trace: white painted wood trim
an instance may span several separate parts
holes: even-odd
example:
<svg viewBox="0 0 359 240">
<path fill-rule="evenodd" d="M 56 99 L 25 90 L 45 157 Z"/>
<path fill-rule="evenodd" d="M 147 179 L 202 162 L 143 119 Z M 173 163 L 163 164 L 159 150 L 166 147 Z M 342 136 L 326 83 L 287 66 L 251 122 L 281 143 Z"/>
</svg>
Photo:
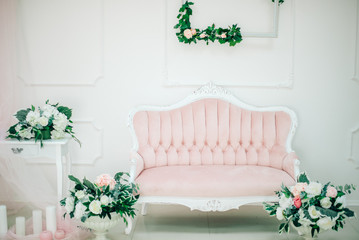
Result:
<svg viewBox="0 0 359 240">
<path fill-rule="evenodd" d="M 355 159 L 355 157 L 353 155 L 354 144 L 353 139 L 354 134 L 359 133 L 359 124 L 356 124 L 358 125 L 353 128 L 352 128 L 349 134 L 349 153 L 348 160 L 356 165 L 357 165 L 356 169 L 359 169 L 359 159 Z"/>
<path fill-rule="evenodd" d="M 291 14 L 292 18 L 291 20 L 292 28 L 292 45 L 290 63 L 290 73 L 287 79 L 283 81 L 279 82 L 269 82 L 263 81 L 261 82 L 243 81 L 239 83 L 234 83 L 237 81 L 230 81 L 222 80 L 218 81 L 218 84 L 229 87 L 254 87 L 277 88 L 292 88 L 294 83 L 295 56 L 295 27 L 296 29 L 295 20 L 295 0 L 292 0 Z M 163 77 L 164 85 L 168 87 L 174 87 L 178 86 L 187 87 L 191 87 L 195 86 L 198 87 L 203 85 L 203 82 L 199 82 L 183 83 L 180 81 L 175 81 L 169 78 L 168 69 L 168 52 L 167 25 L 168 19 L 167 8 L 167 0 L 164 0 L 164 13 L 163 17 L 164 21 L 164 47 L 163 70 Z M 249 33 L 243 32 L 242 35 L 244 37 L 261 38 L 276 38 L 278 35 L 279 9 L 278 0 L 275 0 L 274 9 L 275 13 L 273 17 L 274 23 L 273 32 L 265 33 Z"/>
<path fill-rule="evenodd" d="M 227 211 L 233 209 L 239 209 L 240 206 L 245 205 L 251 203 L 274 202 L 278 201 L 278 196 L 249 196 L 237 197 L 219 198 L 213 197 L 215 198 L 207 198 L 185 197 L 177 197 L 155 196 L 144 196 L 139 198 L 138 203 L 143 204 L 172 204 L 183 205 L 190 208 L 192 210 L 198 210 L 206 212 L 215 211 Z"/>
</svg>

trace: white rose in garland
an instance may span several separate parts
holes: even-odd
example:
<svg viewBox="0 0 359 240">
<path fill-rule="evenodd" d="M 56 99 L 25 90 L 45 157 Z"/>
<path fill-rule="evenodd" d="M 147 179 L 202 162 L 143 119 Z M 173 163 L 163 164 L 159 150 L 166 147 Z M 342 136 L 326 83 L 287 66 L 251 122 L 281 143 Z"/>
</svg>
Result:
<svg viewBox="0 0 359 240">
<path fill-rule="evenodd" d="M 321 184 L 317 182 L 312 182 L 306 187 L 305 192 L 307 192 L 308 195 L 313 196 L 317 196 L 321 193 L 322 189 L 322 184 Z"/>
<path fill-rule="evenodd" d="M 62 139 L 68 134 L 76 141 L 81 145 L 80 141 L 75 137 L 73 130 L 71 118 L 72 114 L 72 110 L 67 107 L 63 106 L 59 106 L 59 104 L 51 105 L 48 100 L 42 108 L 38 107 L 36 108 L 33 106 L 30 108 L 19 110 L 15 115 L 18 121 L 18 123 L 14 125 L 9 128 L 7 138 L 12 138 L 20 140 L 30 139 L 34 138 L 35 142 L 40 141 L 42 148 L 43 144 L 43 140 L 52 139 Z"/>
</svg>

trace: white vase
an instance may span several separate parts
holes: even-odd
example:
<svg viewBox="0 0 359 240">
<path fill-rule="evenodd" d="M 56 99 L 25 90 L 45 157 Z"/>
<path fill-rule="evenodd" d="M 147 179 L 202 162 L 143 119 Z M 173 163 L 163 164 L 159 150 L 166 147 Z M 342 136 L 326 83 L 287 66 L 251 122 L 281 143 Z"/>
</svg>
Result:
<svg viewBox="0 0 359 240">
<path fill-rule="evenodd" d="M 93 230 L 95 235 L 95 236 L 94 240 L 109 240 L 106 236 L 108 230 L 112 228 L 120 222 L 121 218 L 120 214 L 115 213 L 111 213 L 111 219 L 110 219 L 106 216 L 105 218 L 101 218 L 97 216 L 93 216 L 87 219 L 83 224 L 86 227 Z"/>
<path fill-rule="evenodd" d="M 308 226 L 302 226 L 298 227 L 294 226 L 294 225 L 291 221 L 291 226 L 297 231 L 299 235 L 305 239 L 309 239 L 307 240 L 314 239 L 318 239 L 318 233 L 316 230 L 313 237 L 311 234 L 312 227 Z"/>
</svg>

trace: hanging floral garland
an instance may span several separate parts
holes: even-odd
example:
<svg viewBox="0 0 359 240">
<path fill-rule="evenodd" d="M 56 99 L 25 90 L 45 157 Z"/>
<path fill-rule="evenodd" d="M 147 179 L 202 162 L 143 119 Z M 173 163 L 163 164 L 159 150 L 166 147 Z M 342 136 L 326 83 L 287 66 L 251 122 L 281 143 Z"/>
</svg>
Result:
<svg viewBox="0 0 359 240">
<path fill-rule="evenodd" d="M 214 42 L 217 40 L 220 44 L 229 43 L 229 46 L 234 46 L 242 41 L 242 37 L 241 32 L 239 27 L 235 24 L 226 28 L 216 28 L 214 23 L 210 26 L 203 30 L 195 28 L 191 28 L 190 16 L 192 15 L 192 10 L 190 6 L 195 3 L 186 1 L 179 10 L 179 13 L 177 17 L 180 22 L 173 27 L 180 30 L 176 34 L 179 41 L 186 44 L 197 43 L 197 41 L 205 41 L 208 46 L 209 41 Z M 284 0 L 279 0 L 279 4 L 283 4 Z M 273 3 L 276 0 L 272 0 Z"/>
</svg>

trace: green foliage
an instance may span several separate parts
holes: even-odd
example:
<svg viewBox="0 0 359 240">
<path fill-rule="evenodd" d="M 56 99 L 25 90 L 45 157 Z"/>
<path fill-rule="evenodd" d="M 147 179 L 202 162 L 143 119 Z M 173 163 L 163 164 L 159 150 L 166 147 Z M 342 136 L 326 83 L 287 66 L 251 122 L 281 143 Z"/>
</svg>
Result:
<svg viewBox="0 0 359 240">
<path fill-rule="evenodd" d="M 18 120 L 20 122 L 24 122 L 26 121 L 26 117 L 27 115 L 31 110 L 30 108 L 26 108 L 28 109 L 20 110 L 15 114 L 15 116 Z"/>
<path fill-rule="evenodd" d="M 305 172 L 303 173 L 301 173 L 298 177 L 298 182 L 310 184 L 308 183 L 310 182 Z"/>
<path fill-rule="evenodd" d="M 279 2 L 279 6 L 280 5 L 285 2 L 283 1 L 285 0 L 279 0 L 278 4 Z M 275 1 L 276 0 L 272 0 L 273 4 Z"/>
<path fill-rule="evenodd" d="M 72 109 L 71 109 L 67 107 L 62 106 L 58 106 L 57 109 L 57 110 L 65 115 L 66 115 L 67 119 L 70 119 L 72 115 Z"/>
</svg>

